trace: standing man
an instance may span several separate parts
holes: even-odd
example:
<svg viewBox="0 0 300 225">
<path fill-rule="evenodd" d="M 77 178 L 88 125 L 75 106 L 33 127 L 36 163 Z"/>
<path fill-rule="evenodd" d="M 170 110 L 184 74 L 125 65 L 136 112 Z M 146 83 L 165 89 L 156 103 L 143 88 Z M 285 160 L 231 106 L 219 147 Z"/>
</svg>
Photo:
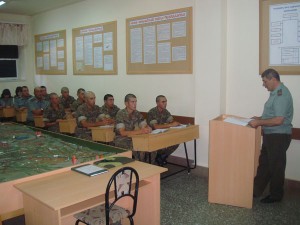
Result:
<svg viewBox="0 0 300 225">
<path fill-rule="evenodd" d="M 268 183 L 270 183 L 270 194 L 261 200 L 262 203 L 268 203 L 279 202 L 283 198 L 284 192 L 284 186 L 286 162 L 286 153 L 291 141 L 293 110 L 293 102 L 292 97 L 288 89 L 284 84 L 280 82 L 280 77 L 277 71 L 273 69 L 267 69 L 261 75 L 264 87 L 270 92 L 269 98 L 265 104 L 263 113 L 261 117 L 253 117 L 254 120 L 250 121 L 249 125 L 255 128 L 262 125 L 263 135 L 263 141 L 259 160 L 259 164 L 254 182 L 254 197 L 259 197 L 264 191 Z"/>
<path fill-rule="evenodd" d="M 77 108 L 76 114 L 75 114 L 77 119 L 76 136 L 83 139 L 92 140 L 92 136 L 91 131 L 88 127 L 94 127 L 98 126 L 109 125 L 113 123 L 114 122 L 109 119 L 104 119 L 100 118 L 100 108 L 99 106 L 95 104 L 96 98 L 94 93 L 90 91 L 86 91 L 88 92 L 85 92 L 85 102 Z"/>
<path fill-rule="evenodd" d="M 147 121 L 148 125 L 154 129 L 162 129 L 169 128 L 173 126 L 177 126 L 181 123 L 174 121 L 174 119 L 168 110 L 166 109 L 167 105 L 167 100 L 165 96 L 164 95 L 160 95 L 156 97 L 156 106 L 157 107 L 151 108 L 147 114 Z M 162 166 L 162 165 L 167 163 L 166 158 L 170 155 L 177 149 L 179 145 L 173 145 L 175 146 L 171 146 L 164 149 L 160 149 L 157 153 L 155 160 L 158 165 Z"/>
<path fill-rule="evenodd" d="M 132 138 L 129 136 L 140 134 L 146 134 L 152 131 L 151 127 L 148 126 L 141 113 L 136 110 L 137 100 L 135 94 L 127 94 L 124 101 L 126 107 L 118 112 L 116 116 L 116 128 L 115 126 L 116 136 L 114 142 L 115 146 L 131 150 L 133 151 L 133 157 L 138 160 L 142 161 L 146 161 L 145 152 L 134 151 L 133 148 Z"/>
<path fill-rule="evenodd" d="M 106 94 L 104 97 L 104 104 L 100 109 L 101 113 L 103 117 L 108 118 L 115 119 L 116 117 L 117 112 L 121 109 L 120 108 L 114 104 L 114 99 L 113 95 L 109 94 Z"/>
</svg>

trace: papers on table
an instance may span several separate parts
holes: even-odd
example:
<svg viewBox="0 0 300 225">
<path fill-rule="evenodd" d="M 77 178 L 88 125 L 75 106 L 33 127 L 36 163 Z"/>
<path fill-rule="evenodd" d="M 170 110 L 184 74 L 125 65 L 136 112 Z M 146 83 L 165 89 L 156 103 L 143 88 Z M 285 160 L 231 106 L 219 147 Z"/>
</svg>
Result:
<svg viewBox="0 0 300 225">
<path fill-rule="evenodd" d="M 88 176 L 93 176 L 104 173 L 108 171 L 106 168 L 99 167 L 94 165 L 88 164 L 84 164 L 86 165 L 83 165 L 76 167 L 71 168 L 71 170 L 84 174 Z"/>
<path fill-rule="evenodd" d="M 169 127 L 171 128 L 174 129 L 172 128 L 178 129 L 185 128 L 189 125 L 183 124 L 181 124 L 177 126 Z"/>
<path fill-rule="evenodd" d="M 98 126 L 101 128 L 114 128 L 114 125 L 104 125 L 102 126 Z"/>
<path fill-rule="evenodd" d="M 246 118 L 239 118 L 231 117 L 227 117 L 225 120 L 224 118 L 224 122 L 226 122 L 234 124 L 243 126 L 247 126 L 250 121 L 254 119 Z"/>
<path fill-rule="evenodd" d="M 167 129 L 156 129 L 152 131 L 151 134 L 157 134 L 162 133 L 167 131 Z"/>
</svg>

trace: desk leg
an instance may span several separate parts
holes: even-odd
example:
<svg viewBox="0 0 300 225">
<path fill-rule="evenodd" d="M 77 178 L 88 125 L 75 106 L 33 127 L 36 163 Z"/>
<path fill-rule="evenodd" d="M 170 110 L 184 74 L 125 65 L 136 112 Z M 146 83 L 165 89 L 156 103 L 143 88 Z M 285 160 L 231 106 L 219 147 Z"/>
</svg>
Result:
<svg viewBox="0 0 300 225">
<path fill-rule="evenodd" d="M 187 142 L 184 142 L 184 146 L 186 158 L 186 163 L 187 163 L 185 167 L 185 165 L 181 165 L 174 163 L 168 162 L 168 164 L 174 165 L 182 167 L 184 167 L 184 169 L 182 169 L 166 176 L 163 176 L 162 179 L 163 179 L 176 174 L 186 170 L 187 170 L 189 174 L 191 170 L 191 169 L 195 169 L 197 164 L 197 160 L 196 147 L 196 140 L 194 140 L 194 164 L 191 168 L 190 164 L 187 150 L 186 143 Z"/>
</svg>

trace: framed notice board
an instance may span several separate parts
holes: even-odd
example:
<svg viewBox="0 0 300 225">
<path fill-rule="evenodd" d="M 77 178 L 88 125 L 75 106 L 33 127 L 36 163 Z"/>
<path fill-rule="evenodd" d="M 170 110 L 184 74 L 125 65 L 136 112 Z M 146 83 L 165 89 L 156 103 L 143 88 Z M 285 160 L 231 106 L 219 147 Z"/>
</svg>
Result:
<svg viewBox="0 0 300 225">
<path fill-rule="evenodd" d="M 117 74 L 117 21 L 112 21 L 114 22 L 109 22 L 77 28 L 72 29 L 73 60 L 73 71 L 74 75 L 112 75 Z"/>
<path fill-rule="evenodd" d="M 191 74 L 193 65 L 193 55 L 192 24 L 193 20 L 192 11 L 192 7 L 189 7 L 147 15 L 126 19 L 126 28 L 127 74 Z"/>
<path fill-rule="evenodd" d="M 67 64 L 66 57 L 67 59 L 66 50 L 66 30 L 60 30 L 62 31 L 57 31 L 49 33 L 35 35 L 35 53 L 36 73 L 43 75 L 67 75 Z"/>
<path fill-rule="evenodd" d="M 260 0 L 260 74 L 266 69 L 271 67 L 277 70 L 282 75 L 300 74 L 300 26 L 297 24 L 300 24 L 300 1 L 292 0 Z"/>
</svg>

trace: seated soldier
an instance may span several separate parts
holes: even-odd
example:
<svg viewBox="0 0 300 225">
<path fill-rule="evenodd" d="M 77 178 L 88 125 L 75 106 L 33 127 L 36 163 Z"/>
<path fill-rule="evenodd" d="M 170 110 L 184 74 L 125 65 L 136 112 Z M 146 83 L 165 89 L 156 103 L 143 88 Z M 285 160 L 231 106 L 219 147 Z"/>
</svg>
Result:
<svg viewBox="0 0 300 225">
<path fill-rule="evenodd" d="M 156 104 L 157 106 L 149 110 L 147 114 L 147 121 L 148 125 L 152 127 L 152 129 L 162 129 L 169 128 L 173 126 L 177 126 L 181 123 L 175 121 L 170 112 L 166 109 L 167 105 L 167 100 L 165 96 L 161 95 L 160 95 L 156 97 Z M 178 147 L 178 145 L 174 145 L 158 151 L 157 154 L 155 161 L 160 166 L 167 163 L 166 161 L 167 157 L 173 153 Z"/>
<path fill-rule="evenodd" d="M 0 108 L 6 108 L 13 107 L 14 105 L 14 98 L 13 98 L 9 89 L 4 89 L 2 92 L 0 100 Z"/>
<path fill-rule="evenodd" d="M 45 126 L 49 131 L 56 132 L 60 133 L 59 126 L 59 122 L 56 120 L 60 119 L 64 119 L 66 118 L 66 114 L 64 108 L 59 102 L 59 98 L 57 94 L 56 93 L 52 93 L 48 96 L 50 96 L 50 104 L 44 111 L 43 115 Z"/>
<path fill-rule="evenodd" d="M 92 140 L 91 130 L 87 128 L 92 127 L 114 124 L 113 123 L 114 121 L 110 119 L 104 118 L 100 118 L 100 107 L 97 105 L 95 105 L 95 100 L 96 98 L 94 93 L 90 91 L 86 91 L 88 92 L 85 92 L 85 103 L 84 103 L 78 107 L 76 112 L 77 124 L 75 135 L 80 138 L 86 139 L 88 140 Z"/>
<path fill-rule="evenodd" d="M 65 109 L 70 109 L 71 105 L 75 100 L 75 98 L 69 95 L 69 89 L 66 87 L 62 87 L 61 89 L 60 104 L 62 104 Z"/>
<path fill-rule="evenodd" d="M 78 96 L 77 100 L 74 101 L 71 105 L 71 111 L 73 116 L 75 117 L 75 114 L 74 114 L 79 106 L 83 104 L 84 103 L 85 95 L 85 90 L 83 88 L 79 88 L 77 91 L 77 98 Z"/>
<path fill-rule="evenodd" d="M 49 103 L 49 102 L 44 100 L 42 93 L 42 91 L 40 87 L 36 87 L 34 90 L 34 96 L 28 100 L 28 106 L 27 121 L 27 125 L 34 126 L 34 116 L 42 116 L 43 114 L 43 110 L 48 107 Z"/>
<path fill-rule="evenodd" d="M 46 101 L 50 101 L 50 94 L 47 93 L 47 89 L 46 86 L 41 86 L 42 93 L 43 97 Z"/>
<path fill-rule="evenodd" d="M 115 119 L 116 117 L 117 112 L 121 109 L 115 105 L 114 104 L 114 99 L 113 95 L 109 94 L 106 94 L 104 97 L 104 104 L 100 109 L 102 115 L 100 115 L 104 118 L 110 118 Z"/>
<path fill-rule="evenodd" d="M 116 135 L 114 141 L 115 146 L 131 150 L 133 151 L 133 157 L 138 160 L 143 161 L 147 161 L 146 157 L 145 152 L 141 152 L 133 150 L 133 145 L 131 135 L 142 134 L 146 134 L 152 131 L 151 127 L 148 126 L 141 113 L 136 110 L 137 100 L 135 95 L 131 94 L 127 94 L 125 97 L 125 109 L 119 110 L 116 116 L 116 128 L 115 126 Z M 150 159 L 154 159 L 154 157 Z"/>
<path fill-rule="evenodd" d="M 20 98 L 16 98 L 14 104 L 15 109 L 18 111 L 23 111 L 23 110 L 28 108 L 28 102 L 30 98 L 31 98 L 33 97 L 29 94 L 29 90 L 27 86 L 22 86 L 22 93 Z"/>
</svg>

